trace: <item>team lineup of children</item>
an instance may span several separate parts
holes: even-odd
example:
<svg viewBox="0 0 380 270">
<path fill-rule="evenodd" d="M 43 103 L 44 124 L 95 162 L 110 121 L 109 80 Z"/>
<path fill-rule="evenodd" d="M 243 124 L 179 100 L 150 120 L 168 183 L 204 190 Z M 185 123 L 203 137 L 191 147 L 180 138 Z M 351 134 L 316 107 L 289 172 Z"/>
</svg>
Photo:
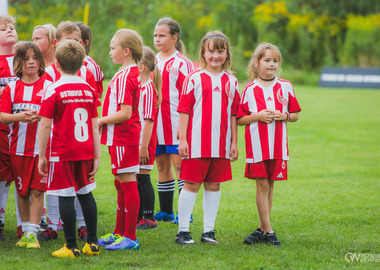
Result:
<svg viewBox="0 0 380 270">
<path fill-rule="evenodd" d="M 256 202 L 260 220 L 258 228 L 243 241 L 247 244 L 263 243 L 281 245 L 270 224 L 270 213 L 273 201 L 274 180 L 287 180 L 287 162 L 289 158 L 287 136 L 287 122 L 297 121 L 300 108 L 290 82 L 277 77 L 282 59 L 281 54 L 277 47 L 269 43 L 262 43 L 254 50 L 247 72 L 251 80 L 244 88 L 240 99 L 238 82 L 231 69 L 231 47 L 227 36 L 218 31 L 208 32 L 200 42 L 200 69 L 195 71 L 192 63 L 184 54 L 179 23 L 170 18 L 161 18 L 154 29 L 154 44 L 159 54 L 144 45 L 141 36 L 131 29 L 119 29 L 110 40 L 110 56 L 113 62 L 121 66 L 109 83 L 102 105 L 102 116 L 98 118 L 97 108 L 102 97 L 104 76 L 96 62 L 88 55 L 91 44 L 91 33 L 89 28 L 81 23 L 61 22 L 56 29 L 50 24 L 35 27 L 32 37 L 33 42 L 18 42 L 13 17 L 0 15 L 0 122 L 0 211 L 0 240 L 4 240 L 4 215 L 10 183 L 15 180 L 20 231 L 17 246 L 29 248 L 40 248 L 39 241 L 57 239 L 60 219 L 63 226 L 65 241 L 64 247 L 51 254 L 56 257 L 77 257 L 81 254 L 99 255 L 101 245 L 107 250 L 140 249 L 135 230 L 156 229 L 158 220 L 178 223 L 177 244 L 194 244 L 189 228 L 198 192 L 202 184 L 204 188 L 203 205 L 204 227 L 200 242 L 218 244 L 215 235 L 215 224 L 221 193 L 220 183 L 232 180 L 231 163 L 238 159 L 237 136 L 237 125 L 245 126 L 246 156 L 245 177 L 256 180 Z M 96 188 L 95 177 L 100 161 L 100 144 L 107 145 L 111 159 L 111 169 L 117 194 L 116 226 L 113 231 L 97 239 L 97 207 L 92 192 Z M 158 190 L 160 210 L 154 215 L 155 196 L 150 176 L 155 160 L 158 168 Z M 178 180 L 179 198 L 177 215 L 172 211 L 176 176 Z M 46 190 L 47 226 L 39 235 L 41 219 L 44 226 L 44 194 Z M 81 251 L 77 244 L 77 234 L 86 243 Z"/>
</svg>

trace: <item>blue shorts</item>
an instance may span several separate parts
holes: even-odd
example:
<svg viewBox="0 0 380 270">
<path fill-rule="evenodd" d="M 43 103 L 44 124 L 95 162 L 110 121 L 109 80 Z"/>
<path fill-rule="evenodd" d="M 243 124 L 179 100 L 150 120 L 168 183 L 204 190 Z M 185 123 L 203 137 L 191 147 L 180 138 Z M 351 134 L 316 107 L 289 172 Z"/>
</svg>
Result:
<svg viewBox="0 0 380 270">
<path fill-rule="evenodd" d="M 179 154 L 178 149 L 178 145 L 157 145 L 156 148 L 156 156 L 159 155 L 167 153 L 168 154 Z"/>
</svg>

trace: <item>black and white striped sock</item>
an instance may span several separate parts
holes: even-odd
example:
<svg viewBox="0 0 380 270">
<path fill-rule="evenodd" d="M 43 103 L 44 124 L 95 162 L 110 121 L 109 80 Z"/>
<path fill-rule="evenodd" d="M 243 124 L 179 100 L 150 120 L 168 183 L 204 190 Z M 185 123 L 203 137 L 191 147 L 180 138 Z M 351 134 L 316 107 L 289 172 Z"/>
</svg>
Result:
<svg viewBox="0 0 380 270">
<path fill-rule="evenodd" d="M 160 206 L 160 211 L 170 214 L 172 214 L 173 210 L 173 201 L 175 185 L 175 180 L 169 180 L 171 181 L 163 182 L 159 182 L 157 186 L 159 198 Z"/>
</svg>

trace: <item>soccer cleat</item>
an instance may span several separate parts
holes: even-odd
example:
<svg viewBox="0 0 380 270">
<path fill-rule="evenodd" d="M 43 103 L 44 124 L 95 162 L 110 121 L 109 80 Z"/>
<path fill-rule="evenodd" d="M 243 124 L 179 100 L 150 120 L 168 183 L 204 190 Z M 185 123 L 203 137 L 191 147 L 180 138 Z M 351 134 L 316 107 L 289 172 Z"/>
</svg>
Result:
<svg viewBox="0 0 380 270">
<path fill-rule="evenodd" d="M 263 235 L 263 242 L 265 242 L 267 244 L 277 246 L 282 246 L 282 245 L 278 239 L 275 233 L 273 232 L 267 232 L 267 233 Z"/>
<path fill-rule="evenodd" d="M 210 244 L 214 245 L 219 244 L 217 240 L 215 238 L 215 231 L 208 231 L 210 232 L 203 233 L 201 237 L 201 242 Z"/>
<path fill-rule="evenodd" d="M 191 234 L 190 232 L 180 231 L 177 235 L 175 240 L 178 244 L 185 245 L 190 244 L 194 244 L 194 240 L 192 239 Z"/>
<path fill-rule="evenodd" d="M 44 221 L 46 220 L 41 219 L 39 226 L 40 226 L 40 230 L 44 230 L 48 228 L 48 224 Z"/>
<path fill-rule="evenodd" d="M 15 246 L 24 247 L 26 247 L 28 238 L 27 239 L 26 235 L 23 235 L 19 241 L 15 244 Z"/>
<path fill-rule="evenodd" d="M 40 241 L 46 241 L 50 240 L 57 239 L 58 235 L 58 233 L 57 232 L 53 230 L 49 227 L 37 235 L 37 239 Z"/>
<path fill-rule="evenodd" d="M 257 244 L 261 242 L 263 242 L 263 238 L 264 234 L 262 230 L 259 228 L 256 229 L 256 230 L 247 237 L 245 238 L 243 242 L 246 244 L 250 245 Z"/>
<path fill-rule="evenodd" d="M 3 224 L 0 220 L 0 241 L 4 241 L 5 239 L 4 235 L 3 234 L 4 226 L 4 222 Z"/>
<path fill-rule="evenodd" d="M 88 236 L 87 233 L 87 228 L 85 226 L 81 226 L 83 227 L 78 228 L 78 238 L 82 240 L 83 241 L 87 241 Z"/>
<path fill-rule="evenodd" d="M 27 248 L 40 248 L 40 245 L 37 238 L 34 234 L 31 234 L 27 239 L 26 249 Z"/>
<path fill-rule="evenodd" d="M 80 250 L 78 248 L 74 248 L 68 249 L 65 243 L 64 247 L 58 250 L 53 252 L 52 255 L 53 257 L 68 258 L 75 258 L 80 256 Z"/>
<path fill-rule="evenodd" d="M 99 245 L 98 245 L 94 243 L 86 243 L 82 250 L 82 253 L 89 256 L 97 255 L 101 254 L 100 253 Z"/>
<path fill-rule="evenodd" d="M 139 248 L 139 243 L 137 237 L 135 241 L 131 240 L 130 238 L 126 237 L 123 236 L 123 237 L 118 238 L 115 242 L 109 245 L 105 246 L 105 249 L 110 250 L 120 250 L 129 249 L 138 250 Z"/>
<path fill-rule="evenodd" d="M 58 222 L 58 226 L 57 228 L 58 232 L 59 230 L 63 230 L 63 225 L 60 219 Z"/>
<path fill-rule="evenodd" d="M 170 213 L 172 214 L 165 213 L 167 212 L 157 211 L 155 215 L 154 216 L 155 220 L 158 221 L 162 221 L 166 222 L 169 221 L 173 221 L 175 219 L 174 214 L 174 212 Z"/>
<path fill-rule="evenodd" d="M 22 227 L 20 224 L 18 227 L 17 225 L 16 237 L 18 238 L 22 238 L 22 237 L 24 234 L 23 230 L 22 232 Z"/>
<path fill-rule="evenodd" d="M 178 213 L 177 211 L 175 220 L 172 221 L 173 224 L 178 224 Z M 191 213 L 190 219 L 190 223 L 194 222 L 193 221 L 193 216 Z"/>
<path fill-rule="evenodd" d="M 158 228 L 157 223 L 156 221 L 153 221 L 149 219 L 144 219 L 140 221 L 137 225 L 136 229 L 139 230 L 156 229 Z"/>
<path fill-rule="evenodd" d="M 109 245 L 113 243 L 118 239 L 122 237 L 118 234 L 109 233 L 105 235 L 98 239 L 98 245 L 101 246 Z"/>
</svg>

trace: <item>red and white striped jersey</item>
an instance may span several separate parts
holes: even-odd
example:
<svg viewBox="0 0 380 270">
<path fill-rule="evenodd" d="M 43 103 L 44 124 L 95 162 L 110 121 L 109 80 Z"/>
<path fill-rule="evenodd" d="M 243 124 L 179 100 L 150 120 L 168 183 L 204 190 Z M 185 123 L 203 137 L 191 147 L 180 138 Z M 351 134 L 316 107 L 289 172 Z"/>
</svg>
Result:
<svg viewBox="0 0 380 270">
<path fill-rule="evenodd" d="M 10 54 L 12 55 L 0 55 L 0 89 L 6 86 L 10 82 L 18 80 L 19 78 L 15 76 L 13 68 L 13 64 L 14 54 Z M 9 132 L 9 128 L 7 124 L 0 123 L 0 130 L 3 130 Z"/>
<path fill-rule="evenodd" d="M 102 71 L 100 66 L 96 63 L 94 59 L 89 56 L 85 56 L 84 61 L 84 66 L 85 66 L 93 73 L 97 87 L 98 94 L 101 95 L 103 91 L 103 85 L 104 75 Z"/>
<path fill-rule="evenodd" d="M 142 85 L 141 90 L 139 106 L 140 119 L 141 123 L 140 144 L 141 146 L 142 140 L 144 127 L 145 123 L 145 119 L 149 119 L 153 121 L 153 129 L 148 148 L 148 152 L 151 154 L 155 154 L 156 150 L 157 138 L 156 131 L 157 123 L 156 119 L 157 115 L 156 102 L 157 104 L 157 96 L 153 84 L 151 80 Z"/>
<path fill-rule="evenodd" d="M 292 85 L 289 81 L 281 79 L 276 77 L 272 85 L 266 88 L 263 87 L 255 80 L 249 83 L 244 87 L 238 113 L 238 118 L 260 112 L 265 109 L 274 110 L 279 110 L 281 113 L 290 112 L 288 113 L 302 111 L 296 98 Z M 256 121 L 245 127 L 246 159 L 246 163 L 255 163 L 270 159 L 274 159 L 289 160 L 287 132 L 287 123 L 284 121 L 273 121 L 270 125 L 260 121 Z"/>
<path fill-rule="evenodd" d="M 179 141 L 177 138 L 177 133 L 179 118 L 179 114 L 177 111 L 180 95 L 182 91 L 183 83 L 187 75 L 191 73 L 194 70 L 192 62 L 178 51 L 177 50 L 174 54 L 165 60 L 160 60 L 160 54 L 156 54 L 156 60 L 157 66 L 161 72 L 162 78 L 162 101 L 158 110 L 157 125 L 157 137 L 159 145 L 178 145 Z"/>
<path fill-rule="evenodd" d="M 117 72 L 110 82 L 104 99 L 102 110 L 102 116 L 104 117 L 115 113 L 121 110 L 120 104 L 123 104 L 132 106 L 132 114 L 130 119 L 121 123 L 103 125 L 101 135 L 101 143 L 110 146 L 134 146 L 139 145 L 141 127 L 140 123 L 138 107 L 139 106 L 140 88 L 140 76 L 137 65 L 133 64 Z"/>
<path fill-rule="evenodd" d="M 189 114 L 189 120 L 187 132 L 187 140 L 189 147 L 189 158 L 224 158 L 229 159 L 230 148 L 231 144 L 231 116 L 237 114 L 240 99 L 239 92 L 238 82 L 236 77 L 223 71 L 219 75 L 215 76 L 205 70 L 200 70 L 192 73 L 186 79 L 178 107 L 178 112 Z"/>
<path fill-rule="evenodd" d="M 96 102 L 96 92 L 91 86 L 78 76 L 63 76 L 56 82 L 47 88 L 40 110 L 39 115 L 52 119 L 52 130 L 50 140 L 50 161 L 54 162 L 65 161 L 88 160 L 94 158 L 93 136 L 92 119 L 98 117 Z"/>
<path fill-rule="evenodd" d="M 99 99 L 98 87 L 96 83 L 95 78 L 92 72 L 84 65 L 82 65 L 82 66 L 78 72 L 77 75 L 84 80 L 94 89 L 95 89 L 97 97 L 97 107 L 101 105 L 100 97 Z M 47 79 L 53 82 L 57 81 L 61 78 L 61 74 L 56 67 L 55 63 L 53 63 L 53 64 L 45 69 L 45 73 L 47 77 Z"/>
<path fill-rule="evenodd" d="M 46 88 L 52 83 L 44 78 L 46 77 L 41 77 L 40 79 L 32 84 L 25 83 L 21 80 L 10 82 L 4 89 L 1 101 L 0 111 L 10 114 L 14 114 L 26 111 L 26 109 L 39 111 L 42 98 L 46 89 Z M 38 121 L 31 124 L 20 122 L 14 122 L 9 125 L 10 131 L 9 137 L 10 139 L 10 154 L 13 154 L 21 156 L 35 157 L 38 153 L 38 143 L 37 136 L 39 123 Z"/>
</svg>

